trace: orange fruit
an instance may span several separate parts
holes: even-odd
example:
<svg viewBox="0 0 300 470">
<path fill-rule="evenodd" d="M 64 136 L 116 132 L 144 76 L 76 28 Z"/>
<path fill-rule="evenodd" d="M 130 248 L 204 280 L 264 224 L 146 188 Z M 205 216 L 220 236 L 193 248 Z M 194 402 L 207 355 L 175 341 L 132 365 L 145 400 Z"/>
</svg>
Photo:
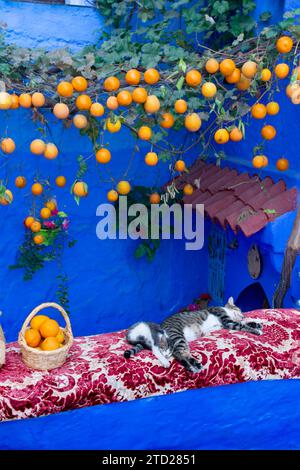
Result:
<svg viewBox="0 0 300 470">
<path fill-rule="evenodd" d="M 40 346 L 43 351 L 52 351 L 57 349 L 60 347 L 60 343 L 57 339 L 56 337 L 47 337 L 41 344 L 41 346 Z"/>
<path fill-rule="evenodd" d="M 73 86 L 70 82 L 64 81 L 63 81 L 59 83 L 57 87 L 57 92 L 60 96 L 65 97 L 71 97 L 73 94 Z"/>
<path fill-rule="evenodd" d="M 78 197 L 86 197 L 88 194 L 88 186 L 85 182 L 81 181 L 78 181 L 74 184 L 73 189 L 73 194 Z"/>
<path fill-rule="evenodd" d="M 60 344 L 62 344 L 63 343 L 65 339 L 63 330 L 60 328 L 59 332 L 55 337 Z"/>
<path fill-rule="evenodd" d="M 194 113 L 190 113 L 192 114 L 188 114 L 185 118 L 185 126 L 189 131 L 194 132 L 198 131 L 200 128 L 202 124 L 202 122 L 198 114 Z"/>
<path fill-rule="evenodd" d="M 15 93 L 11 95 L 11 104 L 10 109 L 15 109 L 19 108 L 19 98 Z"/>
<path fill-rule="evenodd" d="M 109 150 L 105 148 L 100 148 L 102 149 L 97 150 L 96 154 L 96 158 L 97 162 L 104 164 L 108 163 L 111 159 L 111 154 Z"/>
<path fill-rule="evenodd" d="M 112 189 L 113 190 L 108 191 L 107 193 L 107 197 L 108 201 L 113 202 L 117 201 L 119 196 L 117 191 L 116 191 Z"/>
<path fill-rule="evenodd" d="M 172 127 L 173 127 L 175 121 L 173 116 L 171 113 L 167 112 L 167 113 L 162 114 L 162 119 L 160 123 L 161 127 L 166 128 L 164 129 L 168 129 Z"/>
<path fill-rule="evenodd" d="M 130 92 L 126 90 L 123 90 L 119 92 L 117 96 L 117 99 L 120 106 L 129 106 L 132 102 L 132 97 Z"/>
<path fill-rule="evenodd" d="M 57 176 L 55 182 L 58 187 L 64 187 L 66 184 L 66 180 L 65 176 Z"/>
<path fill-rule="evenodd" d="M 286 90 L 286 94 L 290 99 L 294 91 L 298 90 L 299 88 L 299 84 L 298 86 L 295 82 L 295 84 L 292 85 L 292 84 L 287 85 Z"/>
<path fill-rule="evenodd" d="M 119 107 L 119 103 L 117 97 L 115 96 L 111 96 L 107 98 L 106 104 L 107 108 L 111 110 L 115 110 Z"/>
<path fill-rule="evenodd" d="M 241 73 L 240 69 L 236 68 L 235 68 L 233 72 L 229 75 L 225 77 L 227 83 L 231 84 L 235 84 L 239 82 L 241 78 Z"/>
<path fill-rule="evenodd" d="M 283 79 L 287 77 L 290 69 L 288 65 L 284 63 L 281 63 L 276 65 L 274 71 L 275 71 L 275 75 L 280 79 Z"/>
<path fill-rule="evenodd" d="M 40 231 L 41 229 L 41 224 L 40 222 L 35 220 L 30 226 L 31 231 L 34 233 L 36 233 Z"/>
<path fill-rule="evenodd" d="M 42 93 L 38 92 L 34 92 L 32 96 L 32 105 L 37 108 L 40 107 L 44 106 L 45 102 L 45 97 Z"/>
<path fill-rule="evenodd" d="M 76 100 L 76 105 L 79 110 L 89 110 L 92 104 L 91 98 L 87 95 L 85 94 L 81 94 L 83 95 L 79 95 Z"/>
<path fill-rule="evenodd" d="M 30 216 L 28 216 L 24 221 L 24 223 L 25 227 L 29 229 L 30 228 L 32 223 L 35 221 L 34 217 Z"/>
<path fill-rule="evenodd" d="M 149 69 L 145 71 L 144 76 L 144 81 L 148 84 L 152 85 L 157 83 L 160 79 L 160 75 L 158 71 L 157 70 L 153 68 L 149 68 Z"/>
<path fill-rule="evenodd" d="M 60 329 L 59 325 L 55 320 L 51 319 L 48 319 L 41 323 L 41 324 L 39 328 L 39 331 L 41 335 L 43 338 L 54 337 L 58 334 Z"/>
<path fill-rule="evenodd" d="M 78 92 L 83 92 L 87 89 L 88 85 L 87 81 L 84 77 L 80 76 L 77 76 L 72 79 L 72 85 L 74 89 Z"/>
<path fill-rule="evenodd" d="M 252 164 L 254 168 L 260 169 L 267 166 L 268 164 L 268 159 L 266 156 L 262 155 L 258 155 L 254 157 L 252 161 Z"/>
<path fill-rule="evenodd" d="M 158 161 L 158 157 L 156 153 L 154 152 L 148 152 L 145 157 L 145 163 L 149 166 L 153 166 L 157 165 Z"/>
<path fill-rule="evenodd" d="M 219 69 L 219 64 L 217 60 L 213 58 L 209 58 L 211 59 L 208 59 L 205 65 L 205 68 L 208 73 L 212 74 L 216 73 Z"/>
<path fill-rule="evenodd" d="M 43 154 L 46 148 L 46 145 L 43 140 L 39 139 L 36 139 L 32 141 L 30 145 L 30 151 L 34 154 L 39 155 Z"/>
<path fill-rule="evenodd" d="M 270 80 L 272 76 L 272 72 L 267 68 L 264 68 L 261 72 L 261 77 L 260 77 L 262 81 L 266 82 Z"/>
<path fill-rule="evenodd" d="M 186 184 L 183 189 L 183 193 L 187 196 L 189 196 L 193 194 L 194 190 L 193 186 L 190 184 Z"/>
<path fill-rule="evenodd" d="M 251 60 L 249 60 L 243 64 L 241 71 L 243 75 L 247 78 L 252 79 L 256 75 L 257 71 L 257 63 Z"/>
<path fill-rule="evenodd" d="M 291 102 L 296 105 L 299 105 L 300 103 L 300 87 L 298 86 L 295 90 L 294 86 L 293 89 L 291 93 Z"/>
<path fill-rule="evenodd" d="M 12 103 L 12 99 L 11 95 L 6 92 L 0 92 L 0 109 L 5 110 L 9 109 L 11 107 Z"/>
<path fill-rule="evenodd" d="M 270 115 L 275 115 L 279 113 L 280 108 L 278 103 L 273 101 L 274 102 L 269 102 L 266 107 L 266 112 Z"/>
<path fill-rule="evenodd" d="M 51 210 L 49 208 L 45 207 L 41 209 L 40 213 L 40 217 L 43 219 L 47 219 L 51 217 Z"/>
<path fill-rule="evenodd" d="M 279 38 L 276 43 L 276 47 L 279 53 L 288 53 L 292 50 L 293 44 L 293 40 L 288 36 L 283 36 Z"/>
<path fill-rule="evenodd" d="M 229 136 L 230 140 L 236 142 L 241 141 L 243 138 L 243 134 L 241 130 L 237 127 L 235 127 L 230 131 Z"/>
<path fill-rule="evenodd" d="M 13 201 L 13 196 L 12 192 L 8 189 L 6 189 L 4 194 L 0 199 L 0 204 L 3 205 L 8 205 L 12 203 Z"/>
<path fill-rule="evenodd" d="M 45 148 L 44 155 L 45 158 L 51 160 L 57 158 L 58 154 L 58 150 L 57 146 L 53 143 L 47 143 Z"/>
<path fill-rule="evenodd" d="M 182 160 L 177 160 L 175 164 L 175 170 L 179 172 L 183 172 L 186 168 L 185 162 Z"/>
<path fill-rule="evenodd" d="M 271 125 L 266 125 L 262 128 L 261 133 L 262 137 L 267 140 L 272 140 L 276 135 L 276 129 Z"/>
<path fill-rule="evenodd" d="M 220 67 L 220 71 L 223 76 L 226 77 L 232 74 L 236 67 L 234 61 L 231 59 L 225 59 L 223 60 L 222 60 L 219 67 Z"/>
<path fill-rule="evenodd" d="M 267 111 L 265 104 L 257 103 L 252 106 L 251 111 L 252 116 L 256 119 L 264 119 L 266 115 Z"/>
<path fill-rule="evenodd" d="M 39 329 L 41 325 L 44 321 L 49 319 L 49 317 L 45 315 L 37 315 L 33 317 L 30 323 L 30 327 L 33 329 L 39 330 Z"/>
<path fill-rule="evenodd" d="M 49 209 L 51 212 L 55 210 L 57 207 L 56 201 L 52 199 L 53 200 L 50 200 L 45 203 L 45 207 Z"/>
<path fill-rule="evenodd" d="M 150 140 L 152 135 L 152 131 L 150 127 L 146 126 L 142 126 L 138 131 L 138 137 L 142 140 L 146 140 L 144 141 Z"/>
<path fill-rule="evenodd" d="M 121 128 L 121 121 L 119 119 L 114 122 L 109 118 L 106 121 L 106 128 L 110 133 L 114 133 L 119 132 L 119 131 Z"/>
<path fill-rule="evenodd" d="M 36 329 L 30 328 L 26 330 L 24 335 L 27 345 L 31 347 L 37 347 L 39 344 L 41 340 L 41 336 L 38 330 Z"/>
<path fill-rule="evenodd" d="M 207 82 L 203 84 L 201 90 L 202 95 L 207 98 L 211 98 L 215 96 L 217 92 L 217 88 L 215 84 L 211 82 Z"/>
<path fill-rule="evenodd" d="M 101 117 L 104 113 L 105 111 L 103 105 L 100 103 L 96 102 L 92 104 L 89 111 L 90 111 L 90 114 L 95 117 Z"/>
<path fill-rule="evenodd" d="M 144 104 L 144 108 L 146 112 L 146 113 L 151 114 L 158 112 L 160 108 L 160 102 L 156 95 L 149 95 L 146 100 Z"/>
<path fill-rule="evenodd" d="M 113 76 L 109 76 L 111 77 L 106 78 L 104 82 L 104 89 L 109 92 L 117 91 L 118 90 L 120 86 L 120 82 L 118 78 Z"/>
<path fill-rule="evenodd" d="M 1 143 L 1 148 L 3 152 L 9 154 L 13 153 L 16 147 L 14 140 L 10 138 L 4 138 Z"/>
<path fill-rule="evenodd" d="M 248 89 L 251 85 L 251 80 L 247 78 L 242 74 L 241 73 L 241 77 L 238 83 L 236 83 L 236 86 L 240 91 L 244 91 Z"/>
<path fill-rule="evenodd" d="M 299 80 L 300 80 L 300 68 L 299 66 L 297 67 L 293 70 L 293 75 L 296 74 L 296 79 Z"/>
<path fill-rule="evenodd" d="M 126 72 L 125 79 L 126 83 L 130 85 L 138 85 L 141 79 L 141 73 L 136 69 L 132 69 Z"/>
<path fill-rule="evenodd" d="M 18 176 L 17 178 L 16 176 L 15 182 L 15 186 L 19 188 L 23 188 L 25 187 L 27 182 L 25 177 L 23 176 Z"/>
<path fill-rule="evenodd" d="M 32 194 L 36 196 L 38 196 L 42 194 L 43 192 L 43 186 L 39 183 L 34 183 L 31 188 Z"/>
<path fill-rule="evenodd" d="M 185 79 L 186 83 L 190 86 L 195 87 L 199 86 L 202 80 L 202 76 L 200 72 L 197 70 L 193 69 L 193 70 L 188 71 L 185 77 Z"/>
<path fill-rule="evenodd" d="M 79 129 L 83 129 L 87 127 L 88 123 L 88 121 L 85 115 L 81 114 L 76 114 L 73 118 L 73 123 L 75 127 Z"/>
<path fill-rule="evenodd" d="M 21 93 L 19 97 L 19 102 L 20 106 L 26 108 L 30 108 L 32 104 L 32 99 L 30 94 L 26 93 Z"/>
<path fill-rule="evenodd" d="M 132 93 L 132 97 L 133 101 L 139 104 L 144 104 L 146 100 L 148 95 L 146 89 L 141 87 L 137 87 L 139 88 L 134 89 Z"/>
<path fill-rule="evenodd" d="M 175 112 L 179 114 L 184 114 L 187 110 L 187 106 L 188 108 L 187 102 L 183 99 L 177 99 L 174 105 Z"/>
<path fill-rule="evenodd" d="M 230 137 L 229 133 L 226 129 L 222 128 L 220 129 L 219 129 L 215 132 L 214 137 L 215 142 L 219 144 L 224 144 L 228 142 Z"/>
<path fill-rule="evenodd" d="M 149 196 L 149 200 L 151 204 L 158 204 L 160 203 L 160 199 L 161 199 L 159 194 L 157 193 L 153 193 Z"/>
<path fill-rule="evenodd" d="M 130 192 L 131 188 L 130 183 L 127 181 L 123 181 L 125 180 L 121 181 L 117 184 L 117 190 L 120 195 L 126 195 Z"/>
<path fill-rule="evenodd" d="M 40 245 L 44 243 L 44 239 L 43 235 L 39 234 L 37 236 L 36 234 L 33 238 L 34 243 L 38 245 Z"/>
<path fill-rule="evenodd" d="M 284 158 L 281 158 L 277 160 L 276 164 L 276 168 L 280 171 L 286 171 L 289 167 L 289 163 L 288 159 Z"/>
<path fill-rule="evenodd" d="M 66 104 L 62 103 L 56 103 L 53 109 L 53 114 L 59 119 L 66 119 L 69 115 L 69 108 Z"/>
</svg>

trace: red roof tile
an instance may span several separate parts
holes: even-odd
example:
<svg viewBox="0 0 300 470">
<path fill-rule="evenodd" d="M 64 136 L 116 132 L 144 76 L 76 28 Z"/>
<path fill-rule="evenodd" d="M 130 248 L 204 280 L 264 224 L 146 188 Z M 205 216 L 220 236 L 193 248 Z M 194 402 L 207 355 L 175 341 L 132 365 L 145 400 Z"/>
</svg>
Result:
<svg viewBox="0 0 300 470">
<path fill-rule="evenodd" d="M 246 236 L 250 236 L 262 229 L 268 223 L 283 214 L 296 208 L 298 192 L 296 188 L 287 189 L 283 179 L 276 183 L 269 176 L 262 180 L 256 175 L 252 176 L 245 172 L 240 174 L 235 170 L 227 167 L 224 168 L 198 160 L 190 169 L 189 173 L 183 173 L 174 180 L 176 188 L 182 189 L 186 183 L 194 184 L 195 192 L 190 196 L 185 196 L 183 200 L 185 204 L 192 204 L 195 208 L 196 204 L 204 204 L 205 214 L 224 228 L 229 225 L 234 232 L 242 231 Z"/>
</svg>

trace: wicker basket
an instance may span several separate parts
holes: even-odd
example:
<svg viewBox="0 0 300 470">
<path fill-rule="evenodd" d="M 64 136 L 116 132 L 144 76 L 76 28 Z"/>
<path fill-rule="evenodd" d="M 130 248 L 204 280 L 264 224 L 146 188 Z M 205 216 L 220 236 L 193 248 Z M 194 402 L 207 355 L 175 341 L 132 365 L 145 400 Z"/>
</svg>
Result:
<svg viewBox="0 0 300 470">
<path fill-rule="evenodd" d="M 43 303 L 34 309 L 28 316 L 25 321 L 19 334 L 18 340 L 21 350 L 23 361 L 29 368 L 40 370 L 50 370 L 62 366 L 66 360 L 70 348 L 73 342 L 73 336 L 70 321 L 68 315 L 62 307 L 55 303 Z M 52 351 L 41 351 L 28 346 L 24 336 L 27 328 L 32 318 L 42 310 L 49 307 L 57 309 L 62 315 L 65 320 L 66 326 L 63 330 L 65 338 L 65 344 L 59 349 Z"/>
<path fill-rule="evenodd" d="M 3 331 L 0 324 L 0 367 L 5 364 L 5 339 Z"/>
</svg>

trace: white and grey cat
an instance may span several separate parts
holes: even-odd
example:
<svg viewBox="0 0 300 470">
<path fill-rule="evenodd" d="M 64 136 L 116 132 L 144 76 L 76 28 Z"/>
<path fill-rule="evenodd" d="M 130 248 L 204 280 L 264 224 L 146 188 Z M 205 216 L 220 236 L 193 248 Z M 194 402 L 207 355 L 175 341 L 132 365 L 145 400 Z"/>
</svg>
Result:
<svg viewBox="0 0 300 470">
<path fill-rule="evenodd" d="M 170 363 L 169 359 L 173 357 L 181 363 L 188 371 L 195 373 L 201 371 L 201 364 L 195 359 L 191 355 L 188 343 L 201 336 L 207 335 L 213 331 L 219 330 L 223 328 L 232 330 L 245 331 L 257 335 L 262 335 L 261 324 L 251 320 L 246 322 L 244 316 L 239 308 L 235 304 L 231 296 L 224 307 L 209 307 L 203 310 L 179 312 L 168 317 L 160 324 L 145 322 L 140 322 L 133 325 L 128 329 L 126 338 L 129 343 L 135 347 L 124 352 L 124 357 L 129 358 L 143 349 L 150 349 L 160 361 L 164 367 L 169 367 Z"/>
</svg>

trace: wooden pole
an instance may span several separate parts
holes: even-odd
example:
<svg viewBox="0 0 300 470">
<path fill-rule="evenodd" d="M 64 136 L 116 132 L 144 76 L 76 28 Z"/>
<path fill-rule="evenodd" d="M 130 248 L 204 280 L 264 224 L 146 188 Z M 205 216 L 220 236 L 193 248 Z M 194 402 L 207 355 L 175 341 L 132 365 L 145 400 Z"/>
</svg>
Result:
<svg viewBox="0 0 300 470">
<path fill-rule="evenodd" d="M 300 252 L 300 207 L 299 205 L 291 234 L 290 235 L 285 252 L 283 264 L 281 272 L 280 281 L 278 286 L 273 297 L 273 307 L 278 308 L 282 308 L 284 299 L 287 292 L 290 287 L 291 276 L 295 262 L 297 257 Z"/>
</svg>

